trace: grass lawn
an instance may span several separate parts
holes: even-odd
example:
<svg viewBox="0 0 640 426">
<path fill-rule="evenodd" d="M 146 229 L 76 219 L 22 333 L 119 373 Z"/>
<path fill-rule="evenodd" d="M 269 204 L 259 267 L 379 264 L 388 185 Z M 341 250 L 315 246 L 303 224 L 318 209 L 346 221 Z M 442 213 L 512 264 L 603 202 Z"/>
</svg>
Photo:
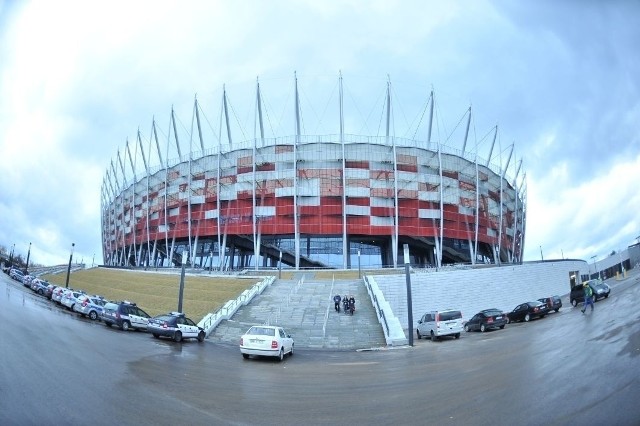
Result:
<svg viewBox="0 0 640 426">
<path fill-rule="evenodd" d="M 172 311 L 177 311 L 180 280 L 180 275 L 102 268 L 92 268 L 71 273 L 69 280 L 69 287 L 82 290 L 89 294 L 96 294 L 101 295 L 110 300 L 126 300 L 134 302 L 142 309 L 152 316 Z M 183 306 L 183 312 L 190 318 L 196 322 L 200 321 L 205 315 L 215 311 L 229 300 L 237 298 L 243 291 L 261 280 L 257 278 L 193 276 L 186 275 L 184 283 Z M 66 273 L 47 275 L 40 277 L 54 284 L 64 286 L 66 279 Z"/>
</svg>

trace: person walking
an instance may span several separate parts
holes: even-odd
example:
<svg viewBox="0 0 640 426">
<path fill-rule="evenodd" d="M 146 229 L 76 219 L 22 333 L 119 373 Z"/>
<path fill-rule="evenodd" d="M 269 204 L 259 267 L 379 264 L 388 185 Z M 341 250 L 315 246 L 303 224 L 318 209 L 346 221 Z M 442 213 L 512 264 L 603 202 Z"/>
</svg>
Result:
<svg viewBox="0 0 640 426">
<path fill-rule="evenodd" d="M 592 290 L 588 283 L 589 282 L 585 282 L 583 286 L 584 292 L 584 302 L 583 307 L 581 310 L 582 313 L 585 313 L 585 311 L 588 305 L 592 306 L 591 307 L 591 311 L 593 312 L 594 308 L 593 297 L 592 299 L 593 294 Z"/>
<path fill-rule="evenodd" d="M 340 306 L 341 300 L 342 300 L 340 295 L 338 294 L 336 294 L 333 299 L 334 303 L 334 310 L 335 308 L 336 312 L 340 312 Z"/>
</svg>

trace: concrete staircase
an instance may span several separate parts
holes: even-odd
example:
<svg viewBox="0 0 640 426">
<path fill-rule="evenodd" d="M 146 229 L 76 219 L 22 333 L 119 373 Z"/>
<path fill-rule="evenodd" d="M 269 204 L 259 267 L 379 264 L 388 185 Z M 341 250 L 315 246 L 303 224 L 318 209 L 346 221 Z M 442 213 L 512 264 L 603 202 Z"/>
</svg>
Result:
<svg viewBox="0 0 640 426">
<path fill-rule="evenodd" d="M 267 289 L 247 306 L 241 307 L 231 319 L 222 322 L 209 336 L 210 340 L 238 345 L 240 336 L 252 325 L 269 323 L 267 324 L 283 326 L 293 337 L 297 348 L 360 349 L 386 346 L 383 331 L 369 297 L 364 284 L 361 280 L 341 281 L 313 280 L 313 273 L 300 274 L 298 280 L 277 280 Z M 335 312 L 332 298 L 335 294 L 355 296 L 356 302 L 356 311 L 353 316 L 342 312 Z"/>
</svg>

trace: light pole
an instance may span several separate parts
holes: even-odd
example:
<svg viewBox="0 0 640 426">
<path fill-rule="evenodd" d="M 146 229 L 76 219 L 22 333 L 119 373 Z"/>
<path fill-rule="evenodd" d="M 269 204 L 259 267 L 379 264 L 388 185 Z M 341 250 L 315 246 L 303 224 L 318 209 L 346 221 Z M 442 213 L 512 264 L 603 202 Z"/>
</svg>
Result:
<svg viewBox="0 0 640 426">
<path fill-rule="evenodd" d="M 408 244 L 403 244 L 404 254 L 405 271 L 406 279 L 407 303 L 408 326 L 409 342 L 409 346 L 413 346 L 413 322 L 412 301 L 412 297 L 410 275 L 409 266 L 410 268 L 409 255 L 409 248 Z"/>
<path fill-rule="evenodd" d="M 75 243 L 72 243 L 71 251 L 69 259 L 68 267 L 67 271 L 65 288 L 68 288 L 69 282 L 70 271 L 72 260 Z"/>
<path fill-rule="evenodd" d="M 359 275 L 359 279 L 361 279 L 361 265 L 360 254 L 361 254 L 360 250 L 357 251 L 358 261 L 358 267 Z"/>
<path fill-rule="evenodd" d="M 210 261 L 209 274 L 211 274 L 212 268 L 212 264 L 213 258 L 212 260 L 213 252 L 210 248 L 209 255 Z"/>
<path fill-rule="evenodd" d="M 591 256 L 592 261 L 593 259 L 594 268 L 596 272 L 596 277 L 598 273 L 597 269 L 597 266 L 595 262 L 595 260 L 597 257 L 597 255 L 592 255 L 594 256 Z M 588 278 L 591 279 L 591 276 Z"/>
<path fill-rule="evenodd" d="M 182 253 L 182 259 L 180 283 L 179 289 L 178 312 L 182 312 L 183 296 L 184 286 L 185 268 L 185 264 L 187 260 L 188 254 L 188 250 L 184 250 Z"/>
<path fill-rule="evenodd" d="M 95 252 L 93 255 L 92 262 L 92 269 L 94 266 L 95 256 Z"/>
<path fill-rule="evenodd" d="M 279 254 L 279 267 L 278 265 L 279 273 L 279 279 L 281 279 L 282 260 L 282 251 L 280 251 Z"/>
<path fill-rule="evenodd" d="M 27 257 L 25 270 L 29 271 L 28 270 L 30 255 L 31 243 L 30 241 L 29 245 Z"/>
<path fill-rule="evenodd" d="M 540 245 L 541 260 L 544 261 L 542 249 L 542 247 Z"/>
<path fill-rule="evenodd" d="M 12 263 L 12 262 L 15 246 L 15 242 L 12 247 L 12 249 L 10 255 L 9 262 L 11 268 L 13 266 Z"/>
</svg>

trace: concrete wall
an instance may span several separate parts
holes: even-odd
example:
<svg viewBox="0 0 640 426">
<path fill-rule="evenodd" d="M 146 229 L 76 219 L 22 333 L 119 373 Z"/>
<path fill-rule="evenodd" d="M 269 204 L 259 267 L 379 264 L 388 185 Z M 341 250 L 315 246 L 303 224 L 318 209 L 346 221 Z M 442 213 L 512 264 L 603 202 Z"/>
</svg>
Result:
<svg viewBox="0 0 640 426">
<path fill-rule="evenodd" d="M 491 308 L 496 308 L 508 312 L 521 303 L 553 295 L 562 295 L 563 306 L 569 306 L 567 295 L 570 290 L 570 272 L 586 270 L 586 262 L 579 260 L 559 260 L 477 269 L 447 270 L 432 272 L 417 272 L 411 274 L 413 317 L 413 329 L 424 312 L 431 310 L 440 310 L 449 308 L 462 310 L 464 320 L 468 319 L 480 310 Z M 377 275 L 373 278 L 405 330 L 407 330 L 406 279 L 404 275 Z"/>
</svg>

